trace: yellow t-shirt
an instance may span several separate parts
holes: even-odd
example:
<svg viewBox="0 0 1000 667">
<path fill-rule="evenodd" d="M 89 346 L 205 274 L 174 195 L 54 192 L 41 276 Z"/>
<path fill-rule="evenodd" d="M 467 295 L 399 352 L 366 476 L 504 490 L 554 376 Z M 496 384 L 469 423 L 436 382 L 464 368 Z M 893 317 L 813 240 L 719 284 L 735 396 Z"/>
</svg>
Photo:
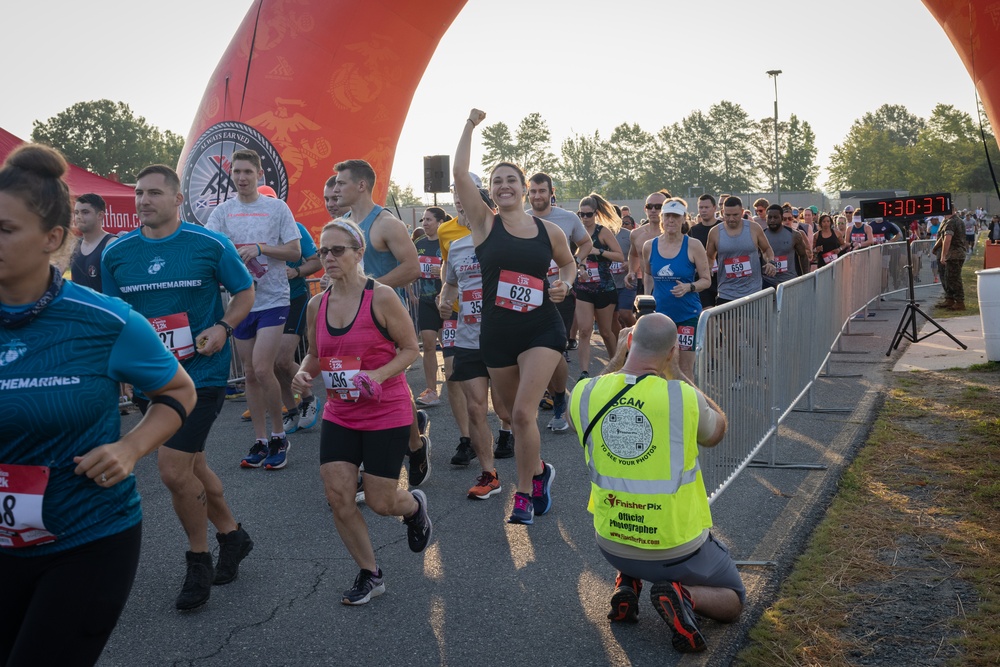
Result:
<svg viewBox="0 0 1000 667">
<path fill-rule="evenodd" d="M 451 243 L 472 233 L 468 228 L 459 224 L 456 218 L 451 218 L 439 224 L 438 231 L 438 236 L 440 244 L 440 250 L 443 264 L 447 262 L 448 254 Z"/>
</svg>

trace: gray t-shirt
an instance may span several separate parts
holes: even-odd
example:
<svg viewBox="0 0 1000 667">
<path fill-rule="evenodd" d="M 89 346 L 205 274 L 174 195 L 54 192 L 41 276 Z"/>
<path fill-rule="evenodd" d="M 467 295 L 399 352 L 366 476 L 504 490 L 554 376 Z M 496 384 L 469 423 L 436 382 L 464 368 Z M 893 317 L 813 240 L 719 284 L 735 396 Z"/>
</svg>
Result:
<svg viewBox="0 0 1000 667">
<path fill-rule="evenodd" d="M 448 254 L 446 279 L 449 285 L 457 285 L 459 293 L 459 311 L 455 342 L 456 348 L 478 350 L 480 346 L 480 339 L 482 308 L 482 276 L 480 264 L 476 254 L 471 235 L 467 235 L 451 243 Z"/>
<path fill-rule="evenodd" d="M 575 252 L 577 245 L 590 238 L 583 224 L 576 214 L 558 207 L 552 207 L 549 213 L 544 216 L 539 216 L 531 209 L 524 211 L 528 214 L 556 224 L 564 233 L 571 244 L 571 249 Z"/>
<path fill-rule="evenodd" d="M 302 237 L 289 208 L 282 200 L 260 196 L 253 203 L 245 204 L 237 198 L 229 199 L 217 207 L 212 213 L 204 228 L 224 234 L 238 247 L 247 244 L 264 244 L 272 246 L 279 246 Z M 262 255 L 247 262 L 247 266 L 254 278 L 256 291 L 252 312 L 289 305 L 289 286 L 284 262 Z"/>
<path fill-rule="evenodd" d="M 718 297 L 730 301 L 759 292 L 763 288 L 761 266 L 758 250 L 752 234 L 752 221 L 743 221 L 741 233 L 736 236 L 729 235 L 725 224 L 718 226 L 717 258 L 718 264 Z"/>
</svg>

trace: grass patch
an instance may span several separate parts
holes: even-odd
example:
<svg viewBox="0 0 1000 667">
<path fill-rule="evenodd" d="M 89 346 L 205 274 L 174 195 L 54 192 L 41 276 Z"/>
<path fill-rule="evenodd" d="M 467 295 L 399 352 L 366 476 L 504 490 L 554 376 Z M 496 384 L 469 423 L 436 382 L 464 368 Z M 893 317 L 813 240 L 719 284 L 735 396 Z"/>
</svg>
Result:
<svg viewBox="0 0 1000 667">
<path fill-rule="evenodd" d="M 735 664 L 750 667 L 782 665 L 922 664 L 993 665 L 1000 663 L 1000 448 L 1000 379 L 997 364 L 983 364 L 983 369 L 897 375 L 869 439 L 840 481 L 839 490 L 824 520 L 816 528 L 809 545 L 782 586 L 779 598 L 750 632 L 751 644 L 737 656 Z"/>
</svg>

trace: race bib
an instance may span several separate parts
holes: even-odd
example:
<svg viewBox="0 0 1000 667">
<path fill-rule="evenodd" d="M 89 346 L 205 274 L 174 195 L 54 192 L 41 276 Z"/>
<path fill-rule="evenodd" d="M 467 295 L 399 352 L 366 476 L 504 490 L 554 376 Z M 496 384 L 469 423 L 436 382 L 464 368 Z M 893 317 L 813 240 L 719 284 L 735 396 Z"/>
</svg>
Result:
<svg viewBox="0 0 1000 667">
<path fill-rule="evenodd" d="M 685 351 L 690 351 L 694 350 L 695 340 L 695 327 L 691 326 L 677 326 L 678 338 L 678 342 L 680 350 Z"/>
<path fill-rule="evenodd" d="M 600 282 L 600 277 L 598 263 L 594 261 L 586 261 L 583 267 L 581 267 L 579 282 L 586 283 L 593 283 Z"/>
<path fill-rule="evenodd" d="M 320 366 L 327 392 L 328 398 L 354 402 L 360 398 L 360 392 L 354 384 L 354 378 L 360 371 L 361 361 L 360 357 L 349 358 L 321 357 Z"/>
<path fill-rule="evenodd" d="M 885 235 L 883 234 L 873 234 L 874 242 L 877 244 L 882 244 L 886 242 Z"/>
<path fill-rule="evenodd" d="M 618 275 L 626 273 L 626 268 L 623 262 L 612 262 L 610 265 L 610 270 L 613 275 Z"/>
<path fill-rule="evenodd" d="M 450 319 L 443 322 L 441 333 L 441 344 L 442 348 L 451 348 L 455 347 L 457 330 L 457 320 Z"/>
<path fill-rule="evenodd" d="M 517 312 L 530 312 L 543 304 L 543 298 L 544 282 L 538 278 L 507 270 L 501 270 L 497 290 L 496 305 Z"/>
<path fill-rule="evenodd" d="M 776 268 L 776 274 L 788 272 L 788 260 L 787 256 L 775 256 Z"/>
<path fill-rule="evenodd" d="M 823 254 L 822 256 L 824 260 L 827 264 L 831 263 L 838 258 L 838 251 L 831 251 Z"/>
<path fill-rule="evenodd" d="M 711 271 L 714 275 L 718 273 L 718 262 L 716 258 L 715 260 L 713 260 Z"/>
<path fill-rule="evenodd" d="M 547 276 L 551 277 L 552 276 L 557 276 L 559 272 L 559 268 L 557 264 L 552 260 L 550 260 L 550 265 L 547 272 Z"/>
<path fill-rule="evenodd" d="M 752 276 L 752 267 L 749 256 L 739 256 L 739 257 L 723 259 L 723 263 L 725 274 L 730 279 Z"/>
<path fill-rule="evenodd" d="M 195 351 L 193 336 L 189 324 L 188 314 L 184 313 L 179 313 L 155 318 L 148 318 L 148 320 L 166 348 L 175 358 L 181 361 L 194 357 Z"/>
<path fill-rule="evenodd" d="M 465 290 L 461 293 L 460 316 L 464 324 L 473 325 L 481 324 L 482 312 L 482 289 Z"/>
<path fill-rule="evenodd" d="M 49 468 L 44 466 L 0 464 L 0 546 L 14 548 L 19 548 L 54 541 L 57 537 L 45 529 L 42 512 L 45 491 L 49 480 Z"/>
<path fill-rule="evenodd" d="M 867 236 L 864 234 L 851 234 L 851 242 L 857 244 L 863 243 L 867 240 Z"/>
<path fill-rule="evenodd" d="M 438 279 L 440 276 L 440 269 L 442 264 L 442 260 L 440 257 L 432 256 L 419 256 L 418 259 L 420 267 L 420 277 L 423 279 Z M 434 267 L 437 267 L 437 272 L 433 273 Z"/>
</svg>

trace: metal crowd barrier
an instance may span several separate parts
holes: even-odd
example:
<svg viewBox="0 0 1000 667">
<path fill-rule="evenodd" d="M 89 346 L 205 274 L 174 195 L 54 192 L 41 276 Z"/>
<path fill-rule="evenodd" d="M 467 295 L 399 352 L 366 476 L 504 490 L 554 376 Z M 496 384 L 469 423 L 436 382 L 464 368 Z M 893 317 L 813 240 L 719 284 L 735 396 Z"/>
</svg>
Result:
<svg viewBox="0 0 1000 667">
<path fill-rule="evenodd" d="M 812 394 L 819 377 L 844 377 L 829 374 L 830 355 L 843 352 L 842 341 L 845 336 L 864 335 L 849 331 L 853 318 L 867 319 L 869 307 L 887 290 L 890 294 L 906 280 L 906 246 L 903 242 L 867 248 L 844 255 L 823 268 L 754 295 L 701 312 L 696 341 L 696 384 L 719 404 L 728 416 L 729 432 L 717 447 L 704 449 L 700 455 L 703 477 L 712 503 L 747 465 L 817 469 L 826 467 L 817 463 L 784 463 L 776 460 L 778 426 L 803 402 L 807 410 L 819 412 L 850 412 L 849 408 L 815 408 Z M 934 285 L 929 262 L 931 241 L 917 241 L 913 245 L 915 278 L 920 275 L 922 285 Z M 756 459 L 767 444 L 765 460 Z"/>
</svg>

